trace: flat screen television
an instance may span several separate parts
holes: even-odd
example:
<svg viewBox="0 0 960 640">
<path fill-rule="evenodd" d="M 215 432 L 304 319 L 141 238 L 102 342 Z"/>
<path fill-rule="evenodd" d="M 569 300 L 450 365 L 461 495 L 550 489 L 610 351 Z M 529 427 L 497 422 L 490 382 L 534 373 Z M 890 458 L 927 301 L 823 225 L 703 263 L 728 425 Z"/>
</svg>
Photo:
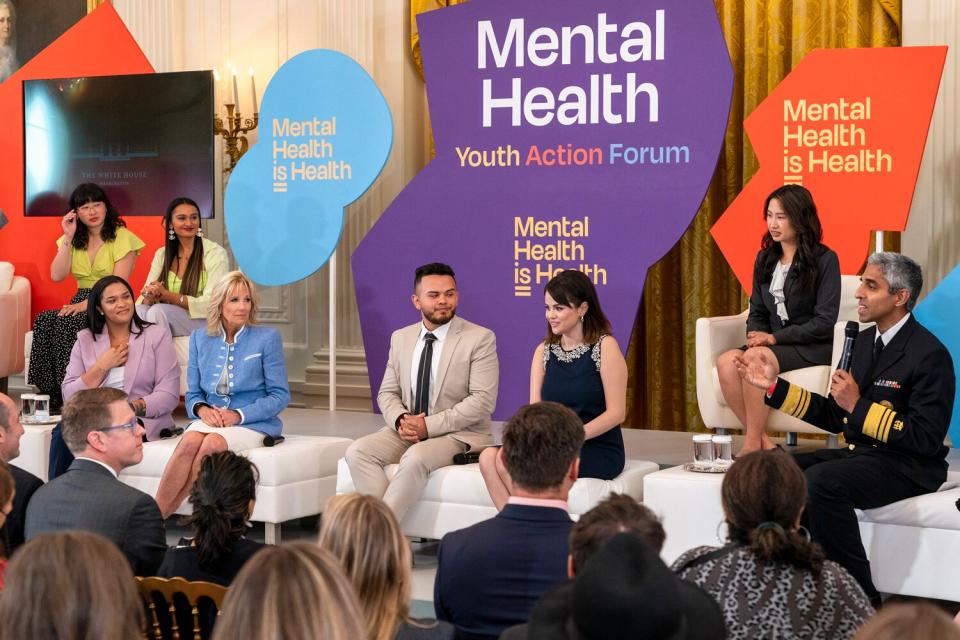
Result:
<svg viewBox="0 0 960 640">
<path fill-rule="evenodd" d="M 188 196 L 197 202 L 203 217 L 213 217 L 214 205 L 213 79 L 210 71 L 183 72 L 34 80 L 23 81 L 25 216 L 62 216 L 67 210 L 68 198 L 77 184 L 91 182 L 101 185 L 122 216 L 161 216 L 173 197 Z"/>
</svg>

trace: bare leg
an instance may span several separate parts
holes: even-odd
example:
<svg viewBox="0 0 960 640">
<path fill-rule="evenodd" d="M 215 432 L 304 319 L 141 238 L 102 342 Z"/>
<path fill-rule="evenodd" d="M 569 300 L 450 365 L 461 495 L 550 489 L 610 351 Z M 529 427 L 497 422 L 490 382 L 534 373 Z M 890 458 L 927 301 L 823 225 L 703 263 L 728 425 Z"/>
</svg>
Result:
<svg viewBox="0 0 960 640">
<path fill-rule="evenodd" d="M 228 446 L 225 440 L 219 435 L 212 433 L 207 433 L 205 436 L 191 466 L 188 479 L 177 496 L 174 502 L 173 510 L 175 510 L 187 497 L 198 476 L 201 464 L 205 457 L 214 453 L 227 450 Z"/>
<path fill-rule="evenodd" d="M 745 427 L 747 423 L 747 414 L 743 395 L 744 383 L 735 364 L 734 358 L 744 354 L 738 348 L 724 353 L 717 360 L 718 375 L 722 393 L 725 400 L 741 424 Z"/>
<path fill-rule="evenodd" d="M 743 455 L 756 450 L 774 448 L 774 443 L 766 434 L 766 423 L 770 410 L 765 401 L 765 391 L 750 384 L 746 380 L 741 380 L 743 401 L 746 409 L 745 436 L 745 442 L 738 455 Z M 775 366 L 775 374 L 779 372 L 779 364 L 777 358 L 771 350 L 765 347 L 755 347 L 747 350 L 745 357 L 749 359 L 762 356 Z"/>
<path fill-rule="evenodd" d="M 164 518 L 170 517 L 183 500 L 175 501 L 185 486 L 189 487 L 188 481 L 191 467 L 204 439 L 204 434 L 197 432 L 187 432 L 182 437 L 164 470 L 156 496 L 157 503 Z"/>
<path fill-rule="evenodd" d="M 501 511 L 512 493 L 512 482 L 507 472 L 498 462 L 499 447 L 488 447 L 481 452 L 479 460 L 480 471 L 492 500 L 497 510 Z"/>
</svg>

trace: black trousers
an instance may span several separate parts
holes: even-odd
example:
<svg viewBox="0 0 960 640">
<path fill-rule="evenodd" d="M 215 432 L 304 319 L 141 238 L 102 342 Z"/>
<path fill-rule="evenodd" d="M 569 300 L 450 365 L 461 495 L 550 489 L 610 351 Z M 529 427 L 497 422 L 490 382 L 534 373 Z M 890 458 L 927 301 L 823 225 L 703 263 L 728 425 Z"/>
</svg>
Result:
<svg viewBox="0 0 960 640">
<path fill-rule="evenodd" d="M 870 452 L 863 453 L 846 449 L 827 449 L 814 452 L 794 455 L 794 459 L 804 471 L 809 486 L 805 518 L 813 540 L 821 545 L 827 557 L 844 567 L 860 584 L 870 599 L 877 598 L 879 594 L 873 583 L 869 563 L 860 535 L 855 509 L 870 509 L 929 492 L 900 471 L 893 454 L 880 456 Z"/>
</svg>

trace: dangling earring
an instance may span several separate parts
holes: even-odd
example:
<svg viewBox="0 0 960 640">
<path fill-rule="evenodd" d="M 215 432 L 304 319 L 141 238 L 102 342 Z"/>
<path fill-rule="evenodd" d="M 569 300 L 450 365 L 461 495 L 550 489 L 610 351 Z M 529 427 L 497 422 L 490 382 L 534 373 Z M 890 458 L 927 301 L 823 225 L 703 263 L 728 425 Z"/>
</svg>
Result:
<svg viewBox="0 0 960 640">
<path fill-rule="evenodd" d="M 579 316 L 579 321 L 582 323 L 584 320 L 584 316 L 582 315 Z"/>
<path fill-rule="evenodd" d="M 176 238 L 175 232 L 174 231 L 171 226 L 168 231 L 168 239 L 172 241 Z"/>
<path fill-rule="evenodd" d="M 197 237 L 202 238 L 203 236 L 202 228 L 199 228 L 197 233 Z"/>
</svg>

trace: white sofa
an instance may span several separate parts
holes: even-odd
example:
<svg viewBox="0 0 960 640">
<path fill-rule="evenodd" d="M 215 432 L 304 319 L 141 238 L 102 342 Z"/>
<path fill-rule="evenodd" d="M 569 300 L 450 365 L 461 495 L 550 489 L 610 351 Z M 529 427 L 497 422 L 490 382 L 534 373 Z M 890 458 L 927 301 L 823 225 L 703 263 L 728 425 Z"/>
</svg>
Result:
<svg viewBox="0 0 960 640">
<path fill-rule="evenodd" d="M 273 447 L 260 447 L 243 452 L 257 466 L 260 475 L 257 490 L 257 502 L 250 520 L 265 523 L 266 543 L 277 544 L 280 540 L 280 526 L 282 522 L 322 513 L 327 500 L 335 493 L 337 462 L 345 453 L 351 441 L 347 438 L 289 435 L 284 442 Z M 120 476 L 120 480 L 151 495 L 156 495 L 162 472 L 180 438 L 144 443 L 144 457 L 140 464 L 125 469 Z M 185 515 L 190 513 L 190 503 L 184 502 L 176 512 Z"/>
<path fill-rule="evenodd" d="M 745 344 L 747 310 L 738 315 L 703 318 L 699 318 L 696 323 L 696 344 L 695 348 L 697 395 L 698 404 L 703 421 L 708 428 L 740 430 L 744 429 L 724 399 L 720 386 L 716 363 L 720 354 Z M 835 326 L 832 364 L 804 368 L 782 374 L 783 378 L 807 389 L 825 395 L 829 392 L 830 376 L 839 359 L 842 348 L 846 321 L 858 321 L 854 293 L 859 283 L 859 276 L 841 276 L 841 295 L 838 321 Z M 826 432 L 784 413 L 772 411 L 767 422 L 768 430 L 792 433 L 815 433 L 822 434 Z M 830 435 L 830 446 L 836 446 L 836 436 Z"/>
<path fill-rule="evenodd" d="M 430 473 L 427 485 L 418 501 L 404 517 L 401 527 L 405 536 L 435 539 L 440 539 L 448 532 L 464 528 L 495 516 L 497 512 L 488 494 L 477 464 L 445 466 Z M 623 474 L 610 481 L 588 478 L 578 479 L 571 490 L 568 501 L 571 514 L 576 517 L 584 513 L 612 493 L 628 494 L 638 500 L 643 499 L 643 477 L 660 469 L 655 462 L 627 459 Z M 340 459 L 337 471 L 337 494 L 356 491 L 345 459 Z M 398 465 L 386 466 L 387 477 L 392 478 Z"/>
</svg>

